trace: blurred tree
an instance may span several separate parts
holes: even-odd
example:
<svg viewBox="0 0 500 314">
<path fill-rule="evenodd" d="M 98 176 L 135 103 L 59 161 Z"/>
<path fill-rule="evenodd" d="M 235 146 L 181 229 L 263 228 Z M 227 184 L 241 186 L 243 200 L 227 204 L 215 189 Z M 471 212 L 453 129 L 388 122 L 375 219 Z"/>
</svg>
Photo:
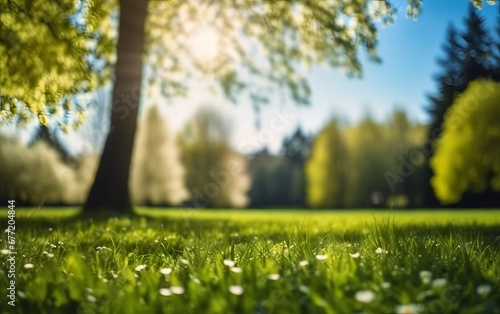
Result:
<svg viewBox="0 0 500 314">
<path fill-rule="evenodd" d="M 291 163 L 298 165 L 303 165 L 310 155 L 311 149 L 311 142 L 309 138 L 304 134 L 302 130 L 299 126 L 296 130 L 291 137 L 284 138 L 282 145 L 281 154 L 287 158 Z"/>
<path fill-rule="evenodd" d="M 496 81 L 500 81 L 500 17 L 497 17 L 496 24 L 496 39 L 494 47 L 495 48 L 493 52 L 495 76 L 492 78 Z"/>
<path fill-rule="evenodd" d="M 279 186 L 284 180 L 279 176 L 278 169 L 283 168 L 279 165 L 284 161 L 280 157 L 270 154 L 266 147 L 249 158 L 249 170 L 252 180 L 252 185 L 249 193 L 251 207 L 276 206 L 282 205 L 280 202 L 280 194 L 281 190 Z"/>
<path fill-rule="evenodd" d="M 129 168 L 134 138 L 142 77 L 142 55 L 147 42 L 150 54 L 152 78 L 159 77 L 165 96 L 182 95 L 186 93 L 189 79 L 209 76 L 211 80 L 203 81 L 216 83 L 224 95 L 233 100 L 245 91 L 255 104 L 268 101 L 259 86 L 247 84 L 249 77 L 256 76 L 263 79 L 263 86 L 286 86 L 297 103 L 307 103 L 310 92 L 307 82 L 298 73 L 297 64 L 311 65 L 321 63 L 344 68 L 352 75 L 360 75 L 362 69 L 357 53 L 364 48 L 372 60 L 376 60 L 377 30 L 373 21 L 378 20 L 385 24 L 392 23 L 395 10 L 388 1 L 304 1 L 295 2 L 277 1 L 262 2 L 248 1 L 215 2 L 211 1 L 151 1 L 149 9 L 147 0 L 120 0 L 119 34 L 111 117 L 111 131 L 108 136 L 95 180 L 84 208 L 84 212 L 92 212 L 100 208 L 124 212 L 131 212 L 128 187 Z M 187 44 L 197 26 L 203 30 L 212 29 L 218 35 L 216 57 L 208 62 L 196 56 L 198 52 Z M 410 1 L 409 11 L 414 12 L 413 8 L 420 1 Z M 145 38 L 146 16 L 148 38 Z"/>
<path fill-rule="evenodd" d="M 351 75 L 359 75 L 362 71 L 357 52 L 365 48 L 372 60 L 376 60 L 377 30 L 373 21 L 378 20 L 386 24 L 392 22 L 395 10 L 388 1 L 301 1 L 295 2 L 277 1 L 260 3 L 246 0 L 226 2 L 200 1 L 151 1 L 143 0 L 119 0 L 119 16 L 110 127 L 95 179 L 83 211 L 91 213 L 99 209 L 123 212 L 131 212 L 128 182 L 142 80 L 143 56 L 146 46 L 152 54 L 152 77 L 159 77 L 157 70 L 166 74 L 161 77 L 165 95 L 185 94 L 188 78 L 197 78 L 209 75 L 217 82 L 225 95 L 232 99 L 248 86 L 243 79 L 255 75 L 278 86 L 286 86 L 296 103 L 306 103 L 310 92 L 307 83 L 296 71 L 298 63 L 309 65 L 324 63 L 345 68 Z M 101 79 L 109 77 L 108 64 L 112 43 L 110 33 L 114 11 L 113 1 L 91 2 L 96 5 L 89 8 L 87 1 L 73 2 L 48 2 L 39 0 L 26 2 L 12 1 L 2 2 L 2 18 L 0 62 L 2 69 L 9 69 L 9 75 L 2 76 L 2 114 L 8 120 L 15 114 L 22 116 L 33 112 L 42 124 L 48 123 L 48 116 L 57 115 L 61 104 L 66 112 L 75 109 L 64 96 L 78 94 L 95 88 Z M 216 62 L 205 62 L 196 58 L 195 53 L 187 44 L 193 25 L 199 25 L 202 20 L 223 35 L 219 42 L 219 52 Z M 416 18 L 421 0 L 409 0 L 408 16 Z M 248 94 L 257 103 L 267 100 L 258 87 Z M 30 108 L 17 113 L 18 98 Z M 255 58 L 257 50 L 263 58 Z M 146 16 L 148 20 L 146 38 Z"/>
<path fill-rule="evenodd" d="M 182 155 L 182 161 L 186 169 L 186 185 L 191 194 L 193 206 L 198 208 L 211 207 L 242 207 L 247 205 L 248 201 L 247 192 L 251 186 L 250 178 L 247 172 L 247 164 L 245 159 L 231 148 L 229 142 L 230 126 L 229 122 L 222 114 L 212 107 L 202 107 L 187 124 L 179 139 Z"/>
<path fill-rule="evenodd" d="M 55 204 L 72 201 L 73 183 L 73 173 L 69 167 L 61 163 L 57 152 L 44 141 L 40 141 L 29 148 L 16 140 L 0 136 L 0 179 L 0 200 L 14 199 L 21 204 L 37 205 L 48 204 Z"/>
<path fill-rule="evenodd" d="M 343 208 L 346 204 L 345 196 L 348 188 L 348 182 L 350 175 L 347 168 L 348 158 L 344 137 L 337 120 L 332 120 L 320 132 L 314 140 L 310 159 L 306 162 L 307 194 L 308 205 L 311 207 L 330 208 Z"/>
<path fill-rule="evenodd" d="M 444 122 L 442 136 L 438 142 L 436 152 L 431 161 L 431 165 L 435 174 L 432 180 L 432 185 L 439 200 L 444 204 L 453 204 L 459 202 L 465 192 L 481 193 L 489 189 L 500 192 L 500 124 L 500 112 L 498 105 L 500 98 L 500 84 L 489 80 L 478 80 L 470 83 L 464 93 L 457 97 Z M 499 206 L 499 193 L 494 198 L 486 199 L 483 196 L 478 204 Z"/>
<path fill-rule="evenodd" d="M 132 176 L 131 180 L 133 201 L 137 204 L 152 205 L 176 205 L 187 199 L 188 193 L 184 185 L 184 175 L 185 171 L 181 163 L 176 141 L 174 136 L 168 133 L 165 126 L 165 121 L 156 105 L 147 110 L 146 115 L 138 128 L 137 139 L 135 145 L 132 164 Z"/>
<path fill-rule="evenodd" d="M 352 207 L 380 206 L 384 204 L 384 200 L 387 195 L 389 188 L 383 174 L 390 166 L 390 160 L 388 157 L 390 153 L 390 142 L 382 126 L 378 124 L 369 116 L 368 116 L 347 133 L 347 142 L 349 154 L 349 161 L 347 165 L 347 169 L 350 182 L 345 196 L 347 204 Z"/>
<path fill-rule="evenodd" d="M 306 204 L 305 164 L 310 155 L 311 149 L 311 142 L 309 138 L 304 135 L 300 127 L 299 126 L 290 138 L 284 138 L 282 145 L 281 154 L 284 160 L 280 166 L 282 168 L 282 181 L 279 185 L 283 190 L 281 198 L 281 205 L 294 206 L 305 206 Z"/>
<path fill-rule="evenodd" d="M 427 126 L 422 124 L 416 123 L 411 121 L 405 111 L 396 109 L 386 126 L 382 125 L 381 127 L 387 128 L 384 141 L 388 142 L 382 145 L 388 148 L 387 153 L 392 153 L 393 157 L 388 164 L 384 174 L 389 190 L 383 189 L 389 193 L 384 196 L 386 200 L 385 205 L 392 207 L 421 207 L 423 200 L 423 192 L 425 184 L 424 177 L 424 165 L 426 156 L 422 148 L 425 139 L 427 134 Z"/>
<path fill-rule="evenodd" d="M 439 65 L 443 68 L 442 73 L 436 76 L 436 80 L 438 88 L 438 93 L 429 96 L 430 105 L 427 109 L 431 115 L 431 125 L 428 136 L 428 143 L 434 143 L 440 136 L 442 129 L 442 125 L 448 110 L 453 103 L 456 96 L 467 88 L 468 83 L 478 78 L 485 78 L 494 76 L 492 52 L 493 48 L 491 39 L 488 31 L 486 27 L 484 18 L 470 4 L 467 17 L 464 20 L 465 30 L 458 33 L 454 26 L 450 25 L 447 36 L 447 40 L 443 47 L 445 53 L 445 57 L 438 60 Z M 425 192 L 426 206 L 432 206 L 438 205 L 429 184 L 428 187 Z M 426 174 L 429 182 L 433 174 L 430 166 L 429 161 L 434 153 L 435 145 L 430 145 L 426 165 Z"/>
</svg>

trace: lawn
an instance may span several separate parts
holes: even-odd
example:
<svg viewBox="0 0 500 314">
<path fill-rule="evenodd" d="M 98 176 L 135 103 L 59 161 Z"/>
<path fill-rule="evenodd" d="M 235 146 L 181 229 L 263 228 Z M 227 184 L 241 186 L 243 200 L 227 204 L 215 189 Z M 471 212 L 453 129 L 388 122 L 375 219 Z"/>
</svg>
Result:
<svg viewBox="0 0 500 314">
<path fill-rule="evenodd" d="M 35 212 L 31 209 L 17 209 L 15 237 L 15 307 L 7 304 L 10 282 L 8 275 L 10 253 L 6 250 L 7 233 L 2 234 L 0 259 L 1 313 L 299 313 L 500 313 L 500 211 L 331 211 L 310 211 L 284 210 L 274 211 L 138 209 L 140 216 L 81 220 L 73 218 L 76 209 L 61 210 L 45 208 Z M 2 229 L 7 227 L 7 211 L 0 211 Z"/>
</svg>

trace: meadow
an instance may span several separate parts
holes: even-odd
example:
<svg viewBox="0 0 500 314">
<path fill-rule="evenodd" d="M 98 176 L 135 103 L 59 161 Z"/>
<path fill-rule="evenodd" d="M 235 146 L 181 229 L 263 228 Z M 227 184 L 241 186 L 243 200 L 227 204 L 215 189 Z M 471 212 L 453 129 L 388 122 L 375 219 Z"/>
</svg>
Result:
<svg viewBox="0 0 500 314">
<path fill-rule="evenodd" d="M 0 261 L 1 313 L 326 313 L 500 313 L 500 211 L 469 210 L 465 211 L 368 211 L 231 210 L 139 209 L 134 217 L 75 218 L 76 208 L 60 209 L 17 209 L 15 239 L 15 308 L 7 303 L 10 283 L 8 276 L 10 254 L 7 248 L 7 232 L 0 237 Z M 7 211 L 0 211 L 2 229 L 7 227 Z"/>
</svg>

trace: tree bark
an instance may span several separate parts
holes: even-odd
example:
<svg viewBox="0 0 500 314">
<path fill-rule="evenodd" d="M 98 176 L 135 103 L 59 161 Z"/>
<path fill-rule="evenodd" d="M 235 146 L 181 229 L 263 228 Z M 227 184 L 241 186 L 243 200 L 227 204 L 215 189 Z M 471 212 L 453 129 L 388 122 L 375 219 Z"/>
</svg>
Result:
<svg viewBox="0 0 500 314">
<path fill-rule="evenodd" d="M 94 181 L 83 209 L 83 213 L 92 214 L 102 211 L 124 213 L 132 213 L 132 207 L 129 192 L 129 181 L 130 167 L 137 121 L 140 94 L 141 90 L 145 27 L 148 0 L 120 0 L 119 34 L 117 46 L 117 59 L 115 69 L 115 79 L 112 96 L 112 102 L 110 128 Z"/>
</svg>

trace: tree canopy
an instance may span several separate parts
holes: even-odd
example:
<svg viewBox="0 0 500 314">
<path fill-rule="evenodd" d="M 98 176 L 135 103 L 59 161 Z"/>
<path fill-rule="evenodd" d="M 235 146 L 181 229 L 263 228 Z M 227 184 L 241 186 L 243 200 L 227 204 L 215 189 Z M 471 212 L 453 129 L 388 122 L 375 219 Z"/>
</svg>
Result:
<svg viewBox="0 0 500 314">
<path fill-rule="evenodd" d="M 435 154 L 431 161 L 431 165 L 436 175 L 431 179 L 437 197 L 444 204 L 450 204 L 457 203 L 465 192 L 469 191 L 477 193 L 483 192 L 490 188 L 496 191 L 500 191 L 500 135 L 500 112 L 497 107 L 500 99 L 500 83 L 496 83 L 489 80 L 479 80 L 470 83 L 468 88 L 460 95 L 456 99 L 443 124 L 443 133 L 438 142 Z"/>
<path fill-rule="evenodd" d="M 427 142 L 432 144 L 428 152 L 425 165 L 426 181 L 430 182 L 433 175 L 430 163 L 433 154 L 436 141 L 440 135 L 444 121 L 449 109 L 455 101 L 455 97 L 466 89 L 469 83 L 479 78 L 496 78 L 500 66 L 499 59 L 495 57 L 495 46 L 484 18 L 471 4 L 463 21 L 464 26 L 461 30 L 450 24 L 443 47 L 444 56 L 437 60 L 442 72 L 435 76 L 437 91 L 428 96 L 430 104 L 427 108 L 431 117 L 431 124 L 429 129 Z M 431 186 L 427 183 L 424 194 L 425 206 L 437 206 L 438 202 Z M 476 7 L 480 7 L 482 1 L 472 1 Z"/>
<path fill-rule="evenodd" d="M 127 212 L 131 210 L 128 189 L 130 166 L 143 79 L 158 80 L 166 97 L 187 94 L 191 81 L 201 79 L 232 100 L 245 94 L 257 105 L 268 102 L 273 87 L 287 89 L 292 99 L 299 104 L 309 103 L 310 89 L 301 72 L 301 67 L 323 64 L 344 69 L 349 75 L 358 76 L 362 73 L 360 54 L 364 50 L 372 60 L 378 61 L 376 20 L 386 25 L 393 22 L 395 7 L 388 0 L 370 1 L 326 1 L 322 0 L 270 1 L 238 0 L 233 1 L 191 0 L 154 1 L 140 0 L 119 0 L 119 8 L 113 0 L 49 2 L 38 0 L 26 2 L 12 1 L 1 3 L 0 66 L 10 75 L 3 75 L 0 87 L 3 120 L 29 121 L 32 117 L 47 125 L 52 118 L 63 124 L 77 124 L 84 117 L 79 96 L 94 89 L 111 77 L 112 69 L 109 65 L 115 64 L 111 114 L 111 125 L 94 183 L 84 208 L 88 210 L 104 208 Z M 217 48 L 207 60 L 207 46 L 192 44 L 195 37 L 212 38 Z M 408 0 L 407 17 L 415 18 L 419 11 L 421 0 Z M 143 77 L 143 60 L 147 60 L 148 69 Z"/>
<path fill-rule="evenodd" d="M 186 170 L 186 186 L 191 194 L 191 203 L 195 208 L 214 207 L 242 207 L 248 204 L 247 192 L 251 185 L 251 180 L 247 172 L 247 164 L 245 158 L 232 149 L 230 145 L 230 122 L 216 109 L 212 107 L 202 107 L 186 125 L 179 137 L 179 141 L 182 152 L 182 161 Z"/>
<path fill-rule="evenodd" d="M 0 1 L 0 69 L 2 73 L 0 81 L 1 123 L 15 119 L 18 123 L 29 122 L 34 119 L 45 125 L 49 124 L 49 118 L 56 120 L 63 128 L 68 125 L 76 126 L 82 121 L 86 100 L 80 97 L 94 90 L 110 78 L 111 72 L 109 65 L 111 61 L 115 43 L 112 33 L 112 14 L 115 4 L 107 0 L 87 1 L 76 1 L 72 0 L 54 1 L 36 0 L 32 1 Z"/>
</svg>

